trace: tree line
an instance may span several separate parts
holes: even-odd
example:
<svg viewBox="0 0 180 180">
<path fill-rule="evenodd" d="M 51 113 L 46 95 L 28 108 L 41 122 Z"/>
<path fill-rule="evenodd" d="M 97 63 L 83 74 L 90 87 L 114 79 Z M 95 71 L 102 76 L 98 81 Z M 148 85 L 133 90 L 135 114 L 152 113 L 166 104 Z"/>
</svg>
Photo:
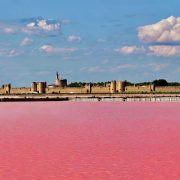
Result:
<svg viewBox="0 0 180 180">
<path fill-rule="evenodd" d="M 126 85 L 128 86 L 132 85 L 139 86 L 151 85 L 154 84 L 156 86 L 180 86 L 180 83 L 178 82 L 168 82 L 164 79 L 158 79 L 156 80 L 155 80 L 151 82 L 147 82 L 135 83 L 127 81 L 126 80 Z M 70 82 L 72 83 L 68 84 L 68 87 L 83 87 L 87 84 L 91 84 L 91 86 L 101 87 L 105 87 L 110 84 L 110 81 L 106 81 L 108 82 Z"/>
</svg>

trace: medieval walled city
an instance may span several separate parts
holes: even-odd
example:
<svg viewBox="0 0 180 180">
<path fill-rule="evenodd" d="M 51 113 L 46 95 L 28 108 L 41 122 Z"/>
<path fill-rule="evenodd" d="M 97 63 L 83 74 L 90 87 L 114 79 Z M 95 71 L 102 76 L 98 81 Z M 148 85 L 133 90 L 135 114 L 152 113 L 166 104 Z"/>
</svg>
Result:
<svg viewBox="0 0 180 180">
<path fill-rule="evenodd" d="M 125 93 L 123 94 L 133 93 L 137 93 L 141 94 L 146 93 L 180 93 L 180 86 L 155 86 L 154 84 L 144 85 L 127 85 L 126 81 L 114 80 L 104 86 L 94 86 L 90 83 L 88 83 L 81 87 L 69 87 L 66 79 L 62 79 L 59 77 L 59 73 L 57 71 L 56 75 L 55 82 L 54 84 L 49 84 L 48 86 L 47 82 L 32 82 L 31 87 L 12 87 L 11 84 L 4 84 L 0 89 L 0 95 L 11 95 L 32 94 L 120 94 Z"/>
</svg>

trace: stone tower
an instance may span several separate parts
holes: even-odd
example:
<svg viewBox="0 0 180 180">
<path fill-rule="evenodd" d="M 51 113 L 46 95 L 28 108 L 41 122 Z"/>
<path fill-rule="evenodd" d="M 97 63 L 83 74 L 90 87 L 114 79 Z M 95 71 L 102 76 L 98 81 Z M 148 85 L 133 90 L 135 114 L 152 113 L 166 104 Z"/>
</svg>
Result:
<svg viewBox="0 0 180 180">
<path fill-rule="evenodd" d="M 61 86 L 61 81 L 59 77 L 59 73 L 57 71 L 56 76 L 55 85 L 59 87 Z"/>
<path fill-rule="evenodd" d="M 112 81 L 110 87 L 110 92 L 112 93 L 116 93 L 116 81 Z"/>
</svg>

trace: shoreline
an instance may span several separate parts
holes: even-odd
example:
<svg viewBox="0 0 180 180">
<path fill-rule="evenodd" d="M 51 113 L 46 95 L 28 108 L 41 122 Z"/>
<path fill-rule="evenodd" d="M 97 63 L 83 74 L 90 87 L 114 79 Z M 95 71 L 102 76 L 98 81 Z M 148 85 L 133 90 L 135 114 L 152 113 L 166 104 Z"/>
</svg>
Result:
<svg viewBox="0 0 180 180">
<path fill-rule="evenodd" d="M 31 95 L 0 95 L 0 102 L 17 102 L 36 101 L 110 101 L 115 102 L 113 101 L 126 102 L 137 101 L 141 102 L 142 101 L 163 102 L 180 102 L 180 94 L 41 94 L 33 95 L 35 94 Z"/>
</svg>

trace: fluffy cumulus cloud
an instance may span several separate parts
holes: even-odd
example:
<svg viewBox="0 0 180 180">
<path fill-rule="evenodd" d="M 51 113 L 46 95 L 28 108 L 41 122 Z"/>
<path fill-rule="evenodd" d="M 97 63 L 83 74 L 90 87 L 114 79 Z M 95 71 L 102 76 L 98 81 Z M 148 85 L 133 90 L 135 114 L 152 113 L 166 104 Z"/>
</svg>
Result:
<svg viewBox="0 0 180 180">
<path fill-rule="evenodd" d="M 140 27 L 138 29 L 138 36 L 141 41 L 147 43 L 175 43 L 180 42 L 180 17 L 177 18 L 173 16 L 169 17 L 169 18 L 161 20 L 161 21 L 154 24 L 149 25 Z"/>
<path fill-rule="evenodd" d="M 77 42 L 81 41 L 81 37 L 79 36 L 73 35 L 71 35 L 67 37 L 67 41 L 70 42 Z"/>
<path fill-rule="evenodd" d="M 137 53 L 144 52 L 145 50 L 145 48 L 143 47 L 129 46 L 125 46 L 117 49 L 115 49 L 115 51 L 120 53 L 126 55 Z"/>
<path fill-rule="evenodd" d="M 168 46 L 164 45 L 160 46 L 156 45 L 158 46 L 150 46 L 148 47 L 150 54 L 152 54 L 158 56 L 170 57 L 175 56 L 179 56 L 180 54 L 180 46 Z"/>
<path fill-rule="evenodd" d="M 44 45 L 40 47 L 40 51 L 45 53 L 48 54 L 67 54 L 75 52 L 77 49 L 75 48 L 57 48 L 50 45 Z"/>
<path fill-rule="evenodd" d="M 17 32 L 18 33 L 24 33 L 30 35 L 41 35 L 45 33 L 45 34 L 59 32 L 61 23 L 59 22 L 61 21 L 45 19 L 41 18 L 29 18 L 24 20 L 19 23 L 13 24 L 9 24 L 11 25 L 1 22 L 0 25 L 0 31 L 1 33 L 12 34 Z"/>
<path fill-rule="evenodd" d="M 56 32 L 60 30 L 60 22 L 52 20 L 38 19 L 35 20 L 31 22 L 27 22 L 29 23 L 25 25 L 26 26 L 22 28 L 22 30 L 23 32 L 30 35 L 35 34 L 45 33 Z"/>
<path fill-rule="evenodd" d="M 150 55 L 168 57 L 180 56 L 180 44 L 179 46 L 180 40 L 180 17 L 177 18 L 173 16 L 171 16 L 166 19 L 164 19 L 154 24 L 143 26 L 138 28 L 138 37 L 141 41 L 143 43 L 141 47 L 133 46 L 125 46 L 118 49 L 115 49 L 115 51 L 125 55 L 128 55 L 138 53 L 145 53 L 148 55 Z"/>
</svg>

